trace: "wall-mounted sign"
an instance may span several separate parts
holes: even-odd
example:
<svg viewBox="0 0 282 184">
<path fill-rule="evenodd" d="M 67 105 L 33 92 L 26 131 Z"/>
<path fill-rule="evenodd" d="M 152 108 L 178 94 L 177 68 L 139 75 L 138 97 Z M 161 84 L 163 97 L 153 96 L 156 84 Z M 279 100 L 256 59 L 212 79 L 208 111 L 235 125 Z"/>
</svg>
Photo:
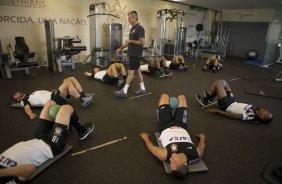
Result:
<svg viewBox="0 0 282 184">
<path fill-rule="evenodd" d="M 42 8 L 46 7 L 46 4 L 44 0 L 0 0 L 0 6 L 16 6 L 23 7 L 38 8 Z"/>
<path fill-rule="evenodd" d="M 86 21 L 85 19 L 75 18 L 36 18 L 32 17 L 18 16 L 1 16 L 0 14 L 0 23 L 22 23 L 33 24 L 37 23 L 42 24 L 44 23 L 44 20 L 50 20 L 54 21 L 55 24 L 64 24 L 81 25 L 86 25 Z"/>
</svg>

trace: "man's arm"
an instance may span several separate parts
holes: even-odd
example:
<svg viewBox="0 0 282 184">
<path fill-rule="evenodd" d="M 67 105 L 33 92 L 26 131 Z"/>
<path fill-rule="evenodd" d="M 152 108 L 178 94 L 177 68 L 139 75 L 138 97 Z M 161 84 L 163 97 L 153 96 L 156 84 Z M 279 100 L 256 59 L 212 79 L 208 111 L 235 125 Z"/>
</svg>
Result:
<svg viewBox="0 0 282 184">
<path fill-rule="evenodd" d="M 139 45 L 144 45 L 145 43 L 145 38 L 140 38 L 137 40 L 129 40 L 129 43 Z"/>
<path fill-rule="evenodd" d="M 38 116 L 36 114 L 32 112 L 30 105 L 28 104 L 29 105 L 25 105 L 24 108 L 25 113 L 29 116 L 29 118 L 33 120 L 34 119 Z"/>
<path fill-rule="evenodd" d="M 166 160 L 167 154 L 167 153 L 166 149 L 157 147 L 158 146 L 154 146 L 152 142 L 150 141 L 149 136 L 147 133 L 141 133 L 140 135 L 141 137 L 144 141 L 146 145 L 148 150 L 156 157 L 161 161 L 162 161 Z"/>
<path fill-rule="evenodd" d="M 36 166 L 32 164 L 23 164 L 25 165 L 20 165 L 12 167 L 4 168 L 5 169 L 0 169 L 0 177 L 9 177 L 7 176 L 15 177 L 19 177 L 20 180 L 23 181 L 27 180 L 35 171 L 36 170 Z"/>
<path fill-rule="evenodd" d="M 243 114 L 237 114 L 224 111 L 223 111 L 219 109 L 215 109 L 209 108 L 211 109 L 207 109 L 206 112 L 215 113 L 225 116 L 229 118 L 242 120 L 243 118 Z"/>
<path fill-rule="evenodd" d="M 206 62 L 206 64 L 209 64 L 210 62 L 210 58 L 208 58 Z"/>
<path fill-rule="evenodd" d="M 145 38 L 140 38 L 137 40 L 131 40 L 129 39 L 125 40 L 125 42 L 121 47 L 116 50 L 116 52 L 121 52 L 124 48 L 128 47 L 129 44 L 144 45 L 145 43 Z"/>
<path fill-rule="evenodd" d="M 126 40 L 124 44 L 119 48 L 115 51 L 117 52 L 121 52 L 124 48 L 128 47 L 129 43 L 130 44 L 129 40 Z"/>
<path fill-rule="evenodd" d="M 198 141 L 198 145 L 197 148 L 196 148 L 198 152 L 199 158 L 202 158 L 204 154 L 205 146 L 205 135 L 204 134 L 200 134 L 195 137 L 197 137 L 199 142 Z"/>
</svg>

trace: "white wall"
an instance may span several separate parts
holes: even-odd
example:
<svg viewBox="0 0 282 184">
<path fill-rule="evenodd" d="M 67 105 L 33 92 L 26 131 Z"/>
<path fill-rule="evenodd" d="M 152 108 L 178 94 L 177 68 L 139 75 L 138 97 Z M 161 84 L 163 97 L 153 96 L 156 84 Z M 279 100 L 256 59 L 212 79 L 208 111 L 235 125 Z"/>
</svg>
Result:
<svg viewBox="0 0 282 184">
<path fill-rule="evenodd" d="M 0 36 L 2 43 L 3 50 L 7 51 L 6 47 L 9 42 L 13 47 L 15 43 L 14 37 L 19 36 L 24 36 L 31 51 L 36 51 L 39 61 L 42 60 L 46 61 L 46 57 L 47 57 L 45 32 L 43 20 L 46 19 L 50 19 L 55 21 L 55 33 L 56 37 L 67 36 L 78 36 L 82 41 L 81 45 L 89 45 L 89 25 L 87 16 L 89 11 L 88 10 L 89 0 L 62 0 L 58 1 L 54 0 L 39 0 L 35 1 L 28 0 L 24 1 L 13 1 L 22 4 L 11 4 L 12 1 L 0 1 Z M 37 4 L 26 4 L 23 2 L 37 2 Z"/>
<path fill-rule="evenodd" d="M 125 28 L 123 33 L 124 39 L 128 38 L 129 30 L 130 30 L 130 26 L 127 21 L 127 13 L 132 10 L 136 10 L 138 13 L 140 23 L 144 28 L 146 32 L 146 46 L 150 45 L 152 40 L 155 38 L 156 24 L 157 11 L 163 9 L 174 9 L 183 10 L 187 12 L 184 17 L 184 23 L 186 27 L 191 30 L 188 30 L 187 39 L 189 39 L 188 35 L 196 34 L 195 28 L 195 24 L 202 23 L 203 15 L 203 11 L 191 10 L 189 6 L 178 4 L 165 2 L 160 0 L 118 0 L 120 1 L 114 0 L 92 0 L 91 3 L 106 2 L 107 5 L 106 8 L 109 13 L 120 15 L 123 20 L 125 14 L 125 20 L 119 21 L 123 26 Z M 206 17 L 209 16 L 207 12 Z M 205 20 L 206 21 L 207 17 Z"/>
<path fill-rule="evenodd" d="M 273 14 L 274 10 L 272 9 L 239 9 L 237 10 L 223 10 L 223 21 L 236 22 L 272 22 L 273 18 Z"/>
<path fill-rule="evenodd" d="M 87 47 L 87 51 L 81 53 L 78 59 L 83 60 L 90 52 L 90 37 L 89 18 L 86 16 L 89 15 L 89 5 L 93 3 L 104 2 L 107 4 L 105 13 L 110 13 L 122 15 L 120 20 L 125 28 L 123 34 L 125 39 L 128 37 L 130 26 L 127 21 L 127 13 L 131 10 L 136 10 L 139 15 L 139 21 L 146 31 L 146 46 L 150 45 L 155 36 L 156 26 L 156 19 L 157 11 L 161 9 L 175 9 L 187 11 L 187 12 L 184 18 L 187 29 L 187 40 L 193 40 L 196 34 L 195 27 L 197 23 L 202 23 L 203 13 L 196 10 L 191 10 L 189 6 L 165 2 L 160 0 L 59 0 L 33 0 L 11 1 L 0 1 L 0 38 L 2 42 L 3 51 L 7 51 L 7 46 L 10 42 L 14 47 L 15 43 L 14 37 L 19 36 L 24 36 L 31 51 L 35 51 L 39 60 L 42 60 L 42 63 L 47 60 L 47 55 L 45 31 L 43 19 L 50 19 L 55 21 L 55 37 L 70 36 L 78 36 L 83 42 L 79 45 L 84 45 Z M 20 3 L 22 4 L 11 4 L 12 2 Z M 205 21 L 208 21 L 208 12 Z M 32 2 L 37 2 L 37 4 L 30 4 Z M 24 2 L 29 2 L 29 4 L 23 4 Z"/>
</svg>

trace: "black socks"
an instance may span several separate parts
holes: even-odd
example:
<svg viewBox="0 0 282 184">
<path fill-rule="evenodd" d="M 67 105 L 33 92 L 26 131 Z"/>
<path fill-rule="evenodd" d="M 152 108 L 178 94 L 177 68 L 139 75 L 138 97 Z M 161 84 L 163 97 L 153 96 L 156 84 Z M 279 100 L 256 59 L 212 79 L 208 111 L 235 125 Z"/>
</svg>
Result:
<svg viewBox="0 0 282 184">
<path fill-rule="evenodd" d="M 210 92 L 207 93 L 205 99 L 206 101 L 210 101 L 208 100 L 212 101 L 217 95 L 216 91 L 212 94 L 210 94 Z"/>
<path fill-rule="evenodd" d="M 83 102 L 83 99 L 86 95 L 84 91 L 82 91 L 78 94 L 80 94 L 80 97 L 78 99 Z"/>
<path fill-rule="evenodd" d="M 78 116 L 75 111 L 74 111 L 70 118 L 70 125 L 76 129 L 76 131 L 80 132 L 81 133 L 85 132 L 85 128 L 80 124 L 80 121 Z"/>
</svg>

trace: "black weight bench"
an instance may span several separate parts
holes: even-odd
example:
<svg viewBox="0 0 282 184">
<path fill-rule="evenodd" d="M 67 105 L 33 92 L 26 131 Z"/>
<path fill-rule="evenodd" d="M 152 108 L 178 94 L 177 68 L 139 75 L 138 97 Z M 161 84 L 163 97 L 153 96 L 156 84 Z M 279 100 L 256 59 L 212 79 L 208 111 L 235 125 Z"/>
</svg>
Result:
<svg viewBox="0 0 282 184">
<path fill-rule="evenodd" d="M 218 51 L 214 50 L 203 49 L 201 50 L 202 54 L 202 58 L 206 57 L 205 56 L 205 54 L 210 54 L 215 55 L 220 54 Z"/>
<path fill-rule="evenodd" d="M 270 162 L 266 164 L 261 173 L 261 178 L 262 176 L 263 180 L 270 184 L 281 184 L 282 182 L 282 161 L 270 161 Z"/>
</svg>

